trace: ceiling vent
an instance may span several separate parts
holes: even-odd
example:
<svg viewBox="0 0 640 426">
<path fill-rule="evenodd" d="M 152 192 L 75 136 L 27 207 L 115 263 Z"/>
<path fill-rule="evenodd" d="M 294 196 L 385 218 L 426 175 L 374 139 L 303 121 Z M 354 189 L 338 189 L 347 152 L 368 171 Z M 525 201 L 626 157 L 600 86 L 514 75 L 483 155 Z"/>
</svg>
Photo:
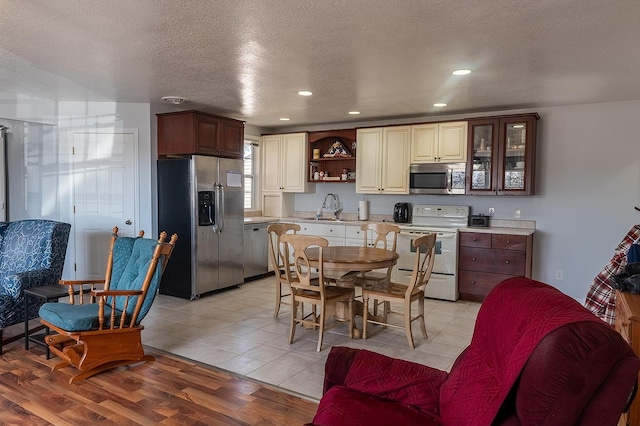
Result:
<svg viewBox="0 0 640 426">
<path fill-rule="evenodd" d="M 188 102 L 188 100 L 184 98 L 176 96 L 165 96 L 161 98 L 161 99 L 168 103 L 175 105 L 180 105 Z"/>
</svg>

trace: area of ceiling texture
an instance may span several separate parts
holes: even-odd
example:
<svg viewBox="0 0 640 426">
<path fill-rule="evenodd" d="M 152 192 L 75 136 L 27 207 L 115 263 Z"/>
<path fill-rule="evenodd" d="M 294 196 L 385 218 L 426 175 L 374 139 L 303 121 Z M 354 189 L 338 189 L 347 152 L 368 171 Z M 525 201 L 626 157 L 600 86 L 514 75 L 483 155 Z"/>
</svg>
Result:
<svg viewBox="0 0 640 426">
<path fill-rule="evenodd" d="M 191 100 L 187 107 L 240 119 L 257 126 L 282 127 L 281 117 L 290 117 L 289 126 L 472 112 L 640 99 L 640 0 L 559 0 L 520 1 L 508 0 L 400 0 L 396 1 L 376 0 L 187 0 L 55 0 L 3 0 L 0 19 L 0 91 L 63 101 L 102 101 L 160 103 L 163 96 L 179 96 Z M 451 75 L 456 68 L 473 71 L 464 77 Z M 298 96 L 298 90 L 313 91 L 313 97 Z M 432 106 L 438 101 L 448 104 L 443 109 Z M 348 116 L 354 109 L 360 116 Z"/>
</svg>

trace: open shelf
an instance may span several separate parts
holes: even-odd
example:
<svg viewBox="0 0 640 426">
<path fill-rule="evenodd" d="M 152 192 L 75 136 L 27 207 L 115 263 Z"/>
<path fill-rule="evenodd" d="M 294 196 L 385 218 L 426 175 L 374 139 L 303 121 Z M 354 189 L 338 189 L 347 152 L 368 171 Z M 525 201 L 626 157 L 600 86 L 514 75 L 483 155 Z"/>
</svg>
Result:
<svg viewBox="0 0 640 426">
<path fill-rule="evenodd" d="M 329 177 L 342 176 L 342 169 L 347 169 L 351 172 L 354 172 L 356 167 L 356 129 L 344 129 L 342 130 L 335 130 L 312 132 L 308 133 L 309 149 L 309 153 L 308 182 L 321 183 L 354 183 L 355 179 L 341 180 L 313 180 L 313 174 L 314 167 L 319 171 L 329 172 Z M 352 156 L 350 157 L 322 157 L 324 154 L 336 141 L 340 141 Z M 313 158 L 313 153 L 314 149 L 318 149 L 320 158 Z"/>
</svg>

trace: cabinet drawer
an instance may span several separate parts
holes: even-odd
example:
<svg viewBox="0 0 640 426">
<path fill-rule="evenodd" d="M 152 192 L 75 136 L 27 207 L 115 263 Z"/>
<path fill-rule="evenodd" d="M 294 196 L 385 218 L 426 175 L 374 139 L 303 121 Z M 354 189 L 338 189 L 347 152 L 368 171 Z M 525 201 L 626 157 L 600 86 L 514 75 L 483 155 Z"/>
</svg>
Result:
<svg viewBox="0 0 640 426">
<path fill-rule="evenodd" d="M 364 231 L 361 230 L 360 226 L 352 226 L 348 225 L 344 228 L 346 228 L 345 234 L 346 238 L 357 239 L 359 240 L 361 246 L 363 243 L 364 239 L 363 235 Z"/>
<path fill-rule="evenodd" d="M 460 251 L 459 268 L 466 270 L 496 273 L 516 276 L 525 275 L 526 256 L 525 252 L 506 250 L 499 250 L 479 248 L 465 248 Z"/>
<path fill-rule="evenodd" d="M 473 298 L 476 300 L 483 300 L 487 295 L 497 284 L 506 279 L 512 277 L 512 275 L 496 274 L 492 273 L 471 271 L 461 270 L 458 277 L 459 294 L 474 296 L 482 296 L 479 298 Z"/>
<path fill-rule="evenodd" d="M 312 235 L 324 237 L 336 237 L 344 239 L 345 235 L 345 225 L 334 225 L 316 224 L 312 224 L 301 222 L 297 222 L 301 227 L 300 234 Z"/>
<path fill-rule="evenodd" d="M 501 249 L 522 251 L 526 250 L 527 237 L 523 235 L 497 234 L 492 234 L 491 243 L 491 247 L 495 249 Z"/>
<path fill-rule="evenodd" d="M 485 233 L 461 232 L 459 236 L 460 240 L 460 246 L 469 247 L 474 247 L 491 248 L 491 238 L 492 234 Z"/>
</svg>

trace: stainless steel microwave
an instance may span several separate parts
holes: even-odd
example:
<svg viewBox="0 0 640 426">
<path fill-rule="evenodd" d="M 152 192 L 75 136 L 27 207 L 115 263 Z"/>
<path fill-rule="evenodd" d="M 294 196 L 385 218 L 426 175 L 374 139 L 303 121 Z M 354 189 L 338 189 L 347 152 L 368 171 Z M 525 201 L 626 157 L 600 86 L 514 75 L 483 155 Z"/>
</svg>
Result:
<svg viewBox="0 0 640 426">
<path fill-rule="evenodd" d="M 410 193 L 415 194 L 465 194 L 465 179 L 466 163 L 436 163 L 432 164 L 410 164 Z"/>
</svg>

